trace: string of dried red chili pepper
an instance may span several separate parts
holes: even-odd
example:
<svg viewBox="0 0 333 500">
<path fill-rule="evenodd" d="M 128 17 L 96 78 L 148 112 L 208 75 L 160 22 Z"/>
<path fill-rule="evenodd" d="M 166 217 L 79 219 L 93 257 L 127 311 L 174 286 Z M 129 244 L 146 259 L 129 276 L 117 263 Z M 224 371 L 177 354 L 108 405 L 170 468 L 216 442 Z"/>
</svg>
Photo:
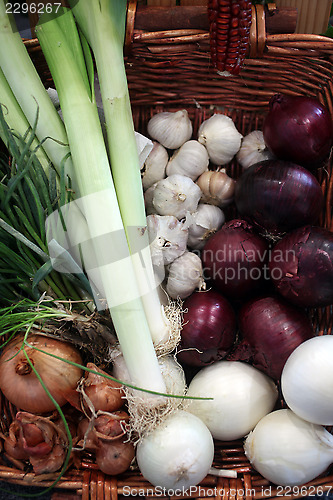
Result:
<svg viewBox="0 0 333 500">
<path fill-rule="evenodd" d="M 240 72 L 247 52 L 249 40 L 252 15 L 251 0 L 208 0 L 208 14 L 210 29 L 210 41 L 211 59 L 213 66 L 220 72 L 226 71 L 236 75 Z"/>
</svg>

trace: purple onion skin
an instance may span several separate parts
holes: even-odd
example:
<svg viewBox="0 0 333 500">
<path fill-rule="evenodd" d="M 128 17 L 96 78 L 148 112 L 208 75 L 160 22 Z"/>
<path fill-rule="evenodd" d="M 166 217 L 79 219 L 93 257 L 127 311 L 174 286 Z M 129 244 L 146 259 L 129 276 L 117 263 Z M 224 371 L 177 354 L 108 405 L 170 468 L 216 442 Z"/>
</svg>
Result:
<svg viewBox="0 0 333 500">
<path fill-rule="evenodd" d="M 237 209 L 240 215 L 248 219 L 262 230 L 273 235 L 280 235 L 295 228 L 316 223 L 324 205 L 324 199 L 320 184 L 312 173 L 300 166 L 292 163 L 280 160 L 267 160 L 253 165 L 242 173 L 235 186 L 235 201 Z"/>
<path fill-rule="evenodd" d="M 273 96 L 270 101 L 269 106 L 269 110 L 266 116 L 263 126 L 263 130 L 264 140 L 268 148 L 274 153 L 277 158 L 290 161 L 303 166 L 311 170 L 321 167 L 328 157 L 332 146 L 333 129 L 332 118 L 328 109 L 324 106 L 315 98 L 303 96 L 290 96 L 280 93 Z"/>
<path fill-rule="evenodd" d="M 273 296 L 265 296 L 249 300 L 241 308 L 238 315 L 239 328 L 242 340 L 228 359 L 233 360 L 250 361 L 252 365 L 275 380 L 279 380 L 286 360 L 296 347 L 306 340 L 314 336 L 312 324 L 304 310 L 289 303 L 282 298 Z"/>
<path fill-rule="evenodd" d="M 326 229 L 315 226 L 305 226 L 289 233 L 276 244 L 271 252 L 269 266 L 270 277 L 277 292 L 290 302 L 301 307 L 323 307 L 333 304 L 333 233 Z"/>
<path fill-rule="evenodd" d="M 206 292 L 195 292 L 184 301 L 184 324 L 181 334 L 181 339 L 179 347 L 177 357 L 180 363 L 191 366 L 203 367 L 219 360 L 223 359 L 233 346 L 236 339 L 236 316 L 233 308 L 227 299 L 219 293 L 213 290 L 209 290 Z"/>
<path fill-rule="evenodd" d="M 230 299 L 239 300 L 260 289 L 265 285 L 265 280 L 268 281 L 268 261 L 269 247 L 267 241 L 256 233 L 252 225 L 241 219 L 234 219 L 224 224 L 220 230 L 210 237 L 201 253 L 201 257 L 203 265 L 203 275 L 205 279 L 210 282 L 215 289 Z"/>
</svg>

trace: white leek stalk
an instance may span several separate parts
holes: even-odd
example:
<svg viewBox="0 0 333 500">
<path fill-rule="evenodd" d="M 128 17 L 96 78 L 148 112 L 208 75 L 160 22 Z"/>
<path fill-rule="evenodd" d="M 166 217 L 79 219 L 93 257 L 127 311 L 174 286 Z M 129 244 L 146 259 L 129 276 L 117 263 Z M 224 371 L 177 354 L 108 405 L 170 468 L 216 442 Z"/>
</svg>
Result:
<svg viewBox="0 0 333 500">
<path fill-rule="evenodd" d="M 36 128 L 36 135 L 39 141 L 43 143 L 44 150 L 59 173 L 64 158 L 69 152 L 68 141 L 65 128 L 30 58 L 15 24 L 14 16 L 7 13 L 7 5 L 4 0 L 0 0 L 0 67 L 14 95 L 31 127 L 35 124 L 37 112 L 38 110 L 38 120 Z M 65 163 L 65 174 L 71 176 L 71 162 L 69 158 Z M 3 96 L 0 90 L 0 103 Z"/>
<path fill-rule="evenodd" d="M 125 30 L 126 8 L 127 0 L 80 0 L 79 2 L 69 0 L 73 13 L 92 49 L 95 57 L 100 85 L 107 132 L 107 138 L 111 167 L 121 213 L 143 303 L 151 333 L 155 345 L 160 345 L 169 339 L 171 326 L 165 314 L 158 295 L 150 252 L 142 185 L 132 115 L 123 56 L 123 46 Z"/>
<path fill-rule="evenodd" d="M 72 46 L 66 37 L 75 30 L 75 24 L 70 10 L 65 9 L 60 17 L 44 16 L 43 21 L 35 29 L 56 86 L 65 123 L 73 162 L 74 175 L 78 184 L 82 203 L 96 257 L 96 266 L 100 271 L 106 300 L 130 376 L 132 383 L 141 388 L 165 393 L 165 386 L 159 367 L 132 266 L 112 178 L 108 158 L 93 92 L 89 92 L 85 81 L 72 51 Z M 110 250 L 118 245 L 114 260 L 110 262 Z"/>
</svg>

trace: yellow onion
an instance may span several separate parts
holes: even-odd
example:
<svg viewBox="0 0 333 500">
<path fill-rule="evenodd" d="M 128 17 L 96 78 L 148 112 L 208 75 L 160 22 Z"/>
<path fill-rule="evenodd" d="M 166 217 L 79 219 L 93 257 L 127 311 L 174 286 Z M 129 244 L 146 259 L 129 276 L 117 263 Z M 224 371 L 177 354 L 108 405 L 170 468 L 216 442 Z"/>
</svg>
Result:
<svg viewBox="0 0 333 500">
<path fill-rule="evenodd" d="M 7 400 L 20 409 L 32 413 L 45 413 L 55 409 L 55 405 L 44 389 L 29 363 L 25 354 L 26 353 L 35 369 L 43 381 L 48 390 L 57 403 L 61 406 L 66 403 L 70 393 L 75 389 L 78 382 L 82 375 L 82 370 L 78 367 L 71 365 L 67 361 L 82 364 L 81 356 L 77 349 L 71 344 L 42 335 L 34 334 L 28 336 L 27 343 L 34 347 L 25 346 L 23 352 L 23 334 L 19 334 L 5 346 L 0 356 L 0 388 Z M 62 359 L 57 359 L 44 353 L 49 353 Z"/>
</svg>

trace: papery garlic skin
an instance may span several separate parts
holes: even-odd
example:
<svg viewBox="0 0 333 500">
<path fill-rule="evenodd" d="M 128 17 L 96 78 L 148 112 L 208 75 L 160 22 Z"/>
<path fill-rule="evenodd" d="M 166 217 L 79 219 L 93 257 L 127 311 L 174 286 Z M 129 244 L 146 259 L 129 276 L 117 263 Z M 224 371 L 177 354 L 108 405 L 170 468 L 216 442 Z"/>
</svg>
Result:
<svg viewBox="0 0 333 500">
<path fill-rule="evenodd" d="M 273 153 L 269 151 L 264 141 L 263 132 L 260 130 L 254 130 L 244 137 L 243 137 L 242 141 L 241 146 L 236 156 L 237 161 L 241 165 L 243 169 L 247 169 L 252 165 L 261 161 L 269 160 L 270 159 L 274 159 Z"/>
<path fill-rule="evenodd" d="M 173 216 L 163 216 L 152 214 L 147 217 L 147 225 L 148 231 L 153 265 L 158 267 L 162 265 L 164 266 L 171 263 L 185 252 L 187 248 L 188 230 L 183 223 Z"/>
<path fill-rule="evenodd" d="M 197 211 L 192 214 L 189 214 L 186 218 L 186 223 L 188 226 L 188 239 L 187 244 L 190 249 L 195 250 L 201 250 L 207 241 L 214 233 L 220 229 L 225 221 L 225 216 L 223 211 L 218 207 L 211 204 L 199 203 Z"/>
<path fill-rule="evenodd" d="M 244 446 L 245 453 L 255 470 L 268 480 L 280 486 L 288 486 L 303 485 L 324 472 L 333 461 L 333 437 L 324 427 L 307 422 L 297 416 L 289 409 L 281 409 L 273 412 L 262 418 L 246 439 Z"/>
<path fill-rule="evenodd" d="M 189 140 L 182 145 L 170 158 L 166 167 L 166 174 L 168 175 L 178 174 L 190 177 L 194 182 L 202 173 L 208 169 L 209 163 L 209 156 L 206 148 L 196 140 Z"/>
<path fill-rule="evenodd" d="M 142 177 L 142 181 L 143 189 L 146 190 L 161 179 L 165 178 L 166 174 L 166 167 L 169 160 L 169 156 L 167 150 L 159 143 L 155 141 L 152 150 L 148 156 L 141 170 Z"/>
<path fill-rule="evenodd" d="M 149 121 L 147 125 L 147 130 L 150 137 L 158 142 L 168 149 L 178 149 L 187 141 L 191 138 L 193 131 L 193 127 L 187 111 L 184 109 L 176 112 L 161 112 L 154 115 Z"/>
<path fill-rule="evenodd" d="M 157 181 L 145 191 L 144 194 L 145 211 L 147 216 L 156 213 L 156 210 L 153 204 L 154 191 L 157 185 Z"/>
<path fill-rule="evenodd" d="M 203 271 L 201 259 L 195 253 L 187 251 L 181 256 L 174 260 L 168 268 L 168 273 L 166 285 L 166 290 L 171 298 L 178 299 L 176 298 L 184 299 L 192 294 L 196 290 L 204 290 L 206 286 L 203 276 Z"/>
<path fill-rule="evenodd" d="M 138 443 L 136 456 L 138 465 L 142 474 L 152 485 L 175 490 L 185 490 L 200 483 L 207 475 L 211 467 L 214 455 L 214 446 L 212 437 L 206 426 L 197 417 L 181 410 L 177 410 L 166 417 L 159 426 L 154 429 Z"/>
<path fill-rule="evenodd" d="M 202 192 L 201 202 L 218 206 L 219 207 L 225 207 L 233 202 L 235 190 L 235 183 L 236 181 L 226 174 L 225 169 L 218 171 L 210 171 L 205 172 L 197 179 L 196 183 L 200 188 Z"/>
<path fill-rule="evenodd" d="M 226 115 L 220 114 L 215 114 L 200 124 L 198 135 L 198 141 L 205 146 L 208 152 L 211 162 L 217 165 L 225 165 L 230 162 L 239 150 L 241 145 L 242 136 L 237 129 L 232 119 Z"/>
<path fill-rule="evenodd" d="M 172 215 L 179 219 L 184 218 L 188 212 L 194 212 L 197 208 L 200 199 L 202 194 L 201 190 L 197 184 L 192 181 L 189 177 L 176 174 L 167 177 L 157 183 L 154 189 L 152 203 L 157 214 L 162 215 Z"/>
</svg>

